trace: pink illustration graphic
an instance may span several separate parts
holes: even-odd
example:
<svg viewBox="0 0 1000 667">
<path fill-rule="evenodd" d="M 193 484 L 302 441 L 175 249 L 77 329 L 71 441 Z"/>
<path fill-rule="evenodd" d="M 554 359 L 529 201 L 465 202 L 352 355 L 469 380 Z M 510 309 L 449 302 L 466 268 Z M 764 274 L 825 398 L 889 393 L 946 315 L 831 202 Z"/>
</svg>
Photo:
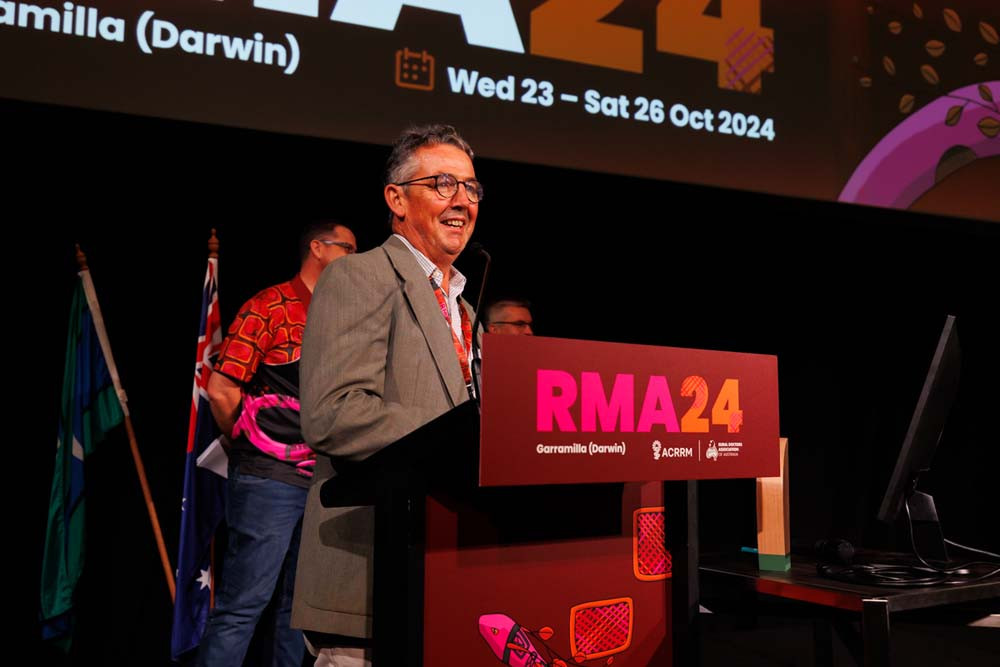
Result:
<svg viewBox="0 0 1000 667">
<path fill-rule="evenodd" d="M 502 614 L 486 614 L 479 617 L 479 625 L 480 633 L 495 655 L 501 662 L 512 667 L 544 667 L 549 665 L 558 666 L 560 662 L 565 665 L 564 661 L 552 662 L 542 659 L 528 635 L 528 631 L 517 623 L 509 616 Z M 538 634 L 544 633 L 551 637 L 551 629 L 543 628 Z"/>
<path fill-rule="evenodd" d="M 956 160 L 960 166 L 977 159 L 1000 155 L 1000 141 L 997 137 L 1000 112 L 995 100 L 1000 97 L 1000 81 L 990 81 L 956 89 L 934 100 L 908 117 L 881 140 L 858 166 L 839 196 L 840 201 L 905 209 L 935 185 L 937 181 L 955 170 L 946 163 Z"/>
<path fill-rule="evenodd" d="M 243 434 L 258 448 L 280 460 L 294 462 L 302 462 L 311 461 L 312 453 L 309 447 L 304 443 L 287 444 L 276 441 L 263 432 L 257 421 L 258 414 L 262 410 L 274 408 L 299 411 L 299 401 L 294 398 L 272 394 L 254 397 L 245 396 L 241 414 L 233 430 L 234 437 Z M 309 473 L 299 466 L 303 473 Z"/>
<path fill-rule="evenodd" d="M 573 655 L 572 659 L 563 658 L 548 645 L 548 640 L 555 634 L 551 627 L 542 627 L 536 631 L 523 627 L 508 615 L 497 613 L 480 615 L 479 620 L 479 632 L 499 661 L 512 667 L 568 667 L 599 658 L 606 657 L 605 664 L 610 665 L 614 660 L 613 654 L 624 652 L 631 645 L 633 625 L 633 603 L 631 598 L 625 597 L 589 602 L 574 606 L 570 611 L 570 648 Z"/>
</svg>

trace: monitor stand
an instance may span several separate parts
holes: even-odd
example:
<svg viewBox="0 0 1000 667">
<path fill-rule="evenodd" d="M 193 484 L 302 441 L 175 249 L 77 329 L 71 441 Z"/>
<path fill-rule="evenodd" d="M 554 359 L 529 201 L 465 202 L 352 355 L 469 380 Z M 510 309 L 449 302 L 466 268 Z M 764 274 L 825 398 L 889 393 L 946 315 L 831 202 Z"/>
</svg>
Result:
<svg viewBox="0 0 1000 667">
<path fill-rule="evenodd" d="M 943 562 L 948 562 L 949 558 L 934 501 L 931 495 L 915 490 L 906 500 L 907 513 L 913 545 L 917 554 L 924 559 Z"/>
</svg>

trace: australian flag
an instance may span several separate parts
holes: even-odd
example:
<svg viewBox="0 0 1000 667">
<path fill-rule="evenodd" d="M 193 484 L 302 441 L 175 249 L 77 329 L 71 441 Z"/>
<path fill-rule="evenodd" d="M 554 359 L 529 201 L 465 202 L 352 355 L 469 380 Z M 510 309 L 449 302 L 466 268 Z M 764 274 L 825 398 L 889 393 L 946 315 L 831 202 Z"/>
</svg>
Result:
<svg viewBox="0 0 1000 667">
<path fill-rule="evenodd" d="M 171 641 L 171 653 L 175 660 L 198 645 L 204 632 L 212 600 L 214 577 L 212 566 L 212 538 L 219 523 L 224 516 L 225 478 L 198 465 L 198 458 L 211 446 L 218 447 L 219 430 L 210 412 L 206 386 L 221 345 L 221 322 L 218 308 L 217 257 L 210 257 L 205 278 L 188 435 L 182 503 L 176 594 Z"/>
</svg>

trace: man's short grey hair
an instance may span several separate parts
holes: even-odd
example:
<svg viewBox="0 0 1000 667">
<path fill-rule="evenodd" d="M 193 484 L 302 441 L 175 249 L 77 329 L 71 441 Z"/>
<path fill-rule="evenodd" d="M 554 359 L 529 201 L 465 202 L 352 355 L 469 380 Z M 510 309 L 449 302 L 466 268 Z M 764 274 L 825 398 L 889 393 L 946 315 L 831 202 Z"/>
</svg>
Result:
<svg viewBox="0 0 1000 667">
<path fill-rule="evenodd" d="M 445 144 L 454 146 L 467 154 L 471 161 L 474 157 L 474 153 L 470 145 L 459 134 L 453 126 L 445 124 L 432 124 L 428 125 L 411 127 L 404 131 L 393 145 L 391 153 L 387 161 L 385 172 L 385 185 L 402 182 L 410 179 L 415 172 L 414 157 L 417 150 L 424 147 Z"/>
</svg>

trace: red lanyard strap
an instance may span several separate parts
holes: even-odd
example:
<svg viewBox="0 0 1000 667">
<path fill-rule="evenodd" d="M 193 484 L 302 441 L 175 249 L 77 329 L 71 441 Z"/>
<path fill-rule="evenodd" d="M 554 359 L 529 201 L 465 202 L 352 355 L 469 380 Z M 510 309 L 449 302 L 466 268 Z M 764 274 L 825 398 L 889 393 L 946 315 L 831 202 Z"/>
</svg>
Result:
<svg viewBox="0 0 1000 667">
<path fill-rule="evenodd" d="M 459 305 L 461 328 L 464 341 L 460 341 L 451 325 L 450 309 L 442 289 L 431 277 L 430 281 L 439 305 L 448 325 L 449 330 L 451 333 L 456 353 L 466 385 L 471 384 L 471 372 L 468 357 L 468 352 L 471 348 L 472 338 L 471 322 L 465 308 Z"/>
</svg>

